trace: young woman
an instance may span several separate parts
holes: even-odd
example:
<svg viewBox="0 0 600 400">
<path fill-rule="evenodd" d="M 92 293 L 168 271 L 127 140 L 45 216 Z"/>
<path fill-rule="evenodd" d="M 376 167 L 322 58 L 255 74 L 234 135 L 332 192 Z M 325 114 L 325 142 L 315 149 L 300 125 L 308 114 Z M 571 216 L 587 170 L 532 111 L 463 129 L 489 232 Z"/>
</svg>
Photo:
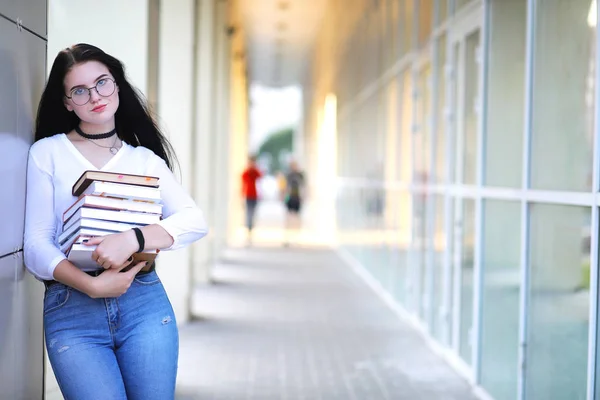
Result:
<svg viewBox="0 0 600 400">
<path fill-rule="evenodd" d="M 25 263 L 30 272 L 45 283 L 44 324 L 47 352 L 61 391 L 67 400 L 174 399 L 178 354 L 178 333 L 173 310 L 154 268 L 141 263 L 131 266 L 130 256 L 142 248 L 168 250 L 184 247 L 206 235 L 207 229 L 202 213 L 176 180 L 171 170 L 173 163 L 171 147 L 157 126 L 140 96 L 126 79 L 122 63 L 94 46 L 80 43 L 59 53 L 54 61 L 38 110 L 34 145 L 30 148 L 27 177 L 26 221 L 24 247 Z M 85 170 L 97 170 L 159 177 L 164 217 L 159 223 L 142 227 L 140 236 L 132 230 L 92 239 L 87 244 L 98 246 L 91 256 L 99 265 L 97 270 L 84 272 L 68 261 L 57 245 L 57 239 L 61 232 L 61 215 L 75 200 L 71 193 L 71 186 Z"/>
</svg>

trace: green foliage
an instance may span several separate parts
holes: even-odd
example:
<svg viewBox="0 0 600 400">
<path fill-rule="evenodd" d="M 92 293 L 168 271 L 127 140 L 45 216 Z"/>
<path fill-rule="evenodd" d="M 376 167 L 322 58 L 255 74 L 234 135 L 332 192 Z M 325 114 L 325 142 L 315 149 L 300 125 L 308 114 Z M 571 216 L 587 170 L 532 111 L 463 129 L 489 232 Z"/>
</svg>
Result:
<svg viewBox="0 0 600 400">
<path fill-rule="evenodd" d="M 275 173 L 284 169 L 285 165 L 281 165 L 285 156 L 291 154 L 292 150 L 294 132 L 293 128 L 286 128 L 281 130 L 271 133 L 260 146 L 257 155 L 259 159 L 265 159 L 269 160 L 269 167 L 268 169 L 270 173 Z"/>
</svg>

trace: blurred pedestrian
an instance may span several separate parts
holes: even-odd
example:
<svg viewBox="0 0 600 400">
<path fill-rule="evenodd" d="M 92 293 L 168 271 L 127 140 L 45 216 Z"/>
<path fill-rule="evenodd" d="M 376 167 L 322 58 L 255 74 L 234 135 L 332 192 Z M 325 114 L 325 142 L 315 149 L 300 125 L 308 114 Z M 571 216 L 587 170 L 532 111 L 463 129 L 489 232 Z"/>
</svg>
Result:
<svg viewBox="0 0 600 400">
<path fill-rule="evenodd" d="M 246 226 L 248 233 L 248 244 L 252 244 L 252 231 L 254 227 L 254 221 L 256 210 L 258 203 L 258 193 L 256 183 L 263 176 L 256 164 L 256 156 L 250 156 L 248 160 L 248 164 L 241 177 L 242 181 L 242 196 L 245 200 L 246 214 Z"/>
<path fill-rule="evenodd" d="M 300 169 L 296 161 L 290 161 L 289 170 L 286 175 L 285 196 L 285 203 L 287 211 L 286 216 L 284 246 L 289 246 L 289 230 L 299 230 L 301 226 L 300 212 L 302 207 L 302 203 L 306 193 L 305 177 L 303 172 Z"/>
</svg>

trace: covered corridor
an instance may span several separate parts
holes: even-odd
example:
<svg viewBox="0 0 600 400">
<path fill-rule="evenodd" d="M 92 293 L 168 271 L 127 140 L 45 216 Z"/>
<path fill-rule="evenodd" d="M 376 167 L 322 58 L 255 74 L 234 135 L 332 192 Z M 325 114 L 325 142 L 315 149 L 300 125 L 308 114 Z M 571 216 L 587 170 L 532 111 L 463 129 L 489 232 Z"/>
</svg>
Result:
<svg viewBox="0 0 600 400">
<path fill-rule="evenodd" d="M 213 285 L 197 289 L 194 312 L 199 318 L 182 327 L 178 398 L 182 400 L 202 399 L 219 400 L 297 400 L 413 400 L 422 399 L 467 400 L 476 399 L 468 383 L 426 345 L 424 337 L 394 312 L 358 274 L 331 249 L 310 247 L 285 249 L 269 247 L 229 249 L 215 269 Z"/>
<path fill-rule="evenodd" d="M 156 269 L 168 294 L 181 331 L 179 399 L 395 399 L 594 400 L 600 398 L 599 303 L 600 161 L 598 0 L 106 0 L 99 4 L 90 0 L 12 0 L 0 2 L 0 220 L 0 366 L 0 399 L 61 399 L 43 348 L 42 316 L 43 285 L 27 272 L 23 260 L 27 154 L 33 139 L 36 110 L 52 61 L 59 50 L 78 42 L 92 43 L 123 61 L 130 81 L 143 93 L 178 156 L 176 176 L 206 215 L 210 235 L 185 249 L 161 252 Z M 279 200 L 261 201 L 254 247 L 246 247 L 240 177 L 251 149 L 255 84 L 275 90 L 296 87 L 301 93 L 300 117 L 293 127 L 293 156 L 307 176 L 307 197 L 302 209 L 302 227 L 288 248 L 281 248 L 283 211 Z M 274 107 L 268 113 L 274 119 L 283 109 Z"/>
</svg>

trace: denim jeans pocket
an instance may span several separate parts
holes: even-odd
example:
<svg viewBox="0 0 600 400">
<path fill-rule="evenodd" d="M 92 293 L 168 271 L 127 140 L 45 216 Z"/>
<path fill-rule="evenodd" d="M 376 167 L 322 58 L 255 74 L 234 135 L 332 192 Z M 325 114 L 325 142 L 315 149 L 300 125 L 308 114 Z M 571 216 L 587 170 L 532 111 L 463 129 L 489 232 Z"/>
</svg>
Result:
<svg viewBox="0 0 600 400">
<path fill-rule="evenodd" d="M 70 297 L 71 293 L 71 289 L 65 285 L 60 283 L 56 283 L 49 287 L 46 291 L 44 298 L 44 315 L 45 315 L 64 306 L 68 301 Z"/>
<path fill-rule="evenodd" d="M 151 285 L 155 284 L 160 283 L 160 279 L 157 274 L 156 271 L 150 271 L 152 272 L 138 274 L 134 279 L 134 282 L 144 285 Z"/>
</svg>

